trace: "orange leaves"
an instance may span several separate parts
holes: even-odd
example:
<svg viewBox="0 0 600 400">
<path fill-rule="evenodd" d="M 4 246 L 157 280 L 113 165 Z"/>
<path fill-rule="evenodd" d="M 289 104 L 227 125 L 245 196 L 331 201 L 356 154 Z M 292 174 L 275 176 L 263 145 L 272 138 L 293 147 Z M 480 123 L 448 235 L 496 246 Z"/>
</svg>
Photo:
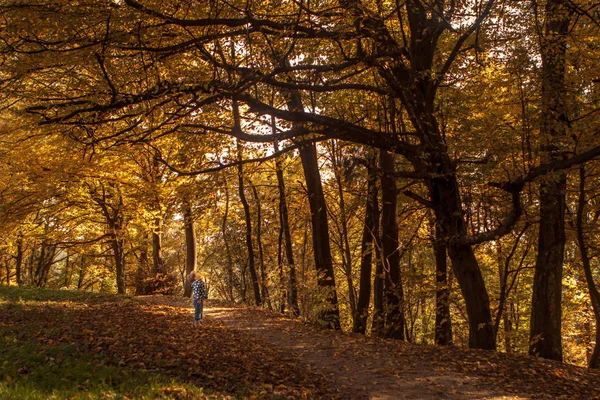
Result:
<svg viewBox="0 0 600 400">
<path fill-rule="evenodd" d="M 29 310 L 12 313 L 5 319 L 21 326 L 35 322 L 34 338 L 45 347 L 60 344 L 70 344 L 79 353 L 92 358 L 97 365 L 114 366 L 156 373 L 192 382 L 198 386 L 233 398 L 255 396 L 259 398 L 287 397 L 302 398 L 301 393 L 307 389 L 312 393 L 318 393 L 314 385 L 321 379 L 279 350 L 265 346 L 246 333 L 223 326 L 217 319 L 208 315 L 200 327 L 193 327 L 193 309 L 162 303 L 167 298 L 162 298 L 160 303 L 134 300 L 122 301 L 117 298 L 91 301 L 85 306 L 81 303 L 52 303 L 32 302 Z M 165 397 L 179 399 L 191 398 L 184 388 L 169 386 L 161 389 Z M 185 306 L 190 307 L 187 300 Z"/>
</svg>

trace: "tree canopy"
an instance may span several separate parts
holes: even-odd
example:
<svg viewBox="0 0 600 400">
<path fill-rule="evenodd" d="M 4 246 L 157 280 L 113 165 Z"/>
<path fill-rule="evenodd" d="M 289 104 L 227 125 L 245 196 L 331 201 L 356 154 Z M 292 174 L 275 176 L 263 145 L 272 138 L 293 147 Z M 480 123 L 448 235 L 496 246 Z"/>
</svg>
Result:
<svg viewBox="0 0 600 400">
<path fill-rule="evenodd" d="M 207 274 L 214 296 L 289 312 L 330 327 L 407 340 L 524 352 L 599 367 L 600 320 L 597 184 L 600 118 L 600 4 L 591 0 L 480 1 L 252 0 L 219 1 L 89 0 L 74 2 L 6 0 L 1 3 L 0 64 L 1 105 L 0 176 L 0 246 L 5 282 L 137 293 L 184 291 L 185 275 L 195 268 Z"/>
</svg>

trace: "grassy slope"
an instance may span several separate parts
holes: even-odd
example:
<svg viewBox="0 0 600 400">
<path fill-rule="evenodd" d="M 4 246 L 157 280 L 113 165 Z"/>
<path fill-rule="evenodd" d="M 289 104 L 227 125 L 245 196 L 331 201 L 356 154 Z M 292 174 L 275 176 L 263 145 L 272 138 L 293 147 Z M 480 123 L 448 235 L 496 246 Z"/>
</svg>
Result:
<svg viewBox="0 0 600 400">
<path fill-rule="evenodd" d="M 125 300 L 114 296 L 94 296 L 80 292 L 28 289 L 0 286 L 0 399 L 117 399 L 196 398 L 215 397 L 205 393 L 202 388 L 176 378 L 156 372 L 112 363 L 109 358 L 88 349 L 81 343 L 55 338 L 64 330 L 69 330 L 68 320 L 61 320 L 55 308 L 68 308 L 88 303 L 101 304 Z M 52 314 L 57 314 L 57 324 L 47 323 L 52 321 Z M 38 312 L 41 308 L 44 318 L 39 318 Z"/>
<path fill-rule="evenodd" d="M 226 329 L 215 322 L 206 321 L 200 330 L 191 325 L 191 310 L 163 305 L 143 304 L 131 298 L 105 295 L 92 295 L 79 292 L 30 289 L 0 286 L 0 399 L 145 399 L 168 398 L 180 399 L 227 398 L 282 398 L 329 397 L 327 393 L 319 392 L 319 377 L 300 369 L 283 354 L 263 349 L 260 344 L 240 332 Z"/>
</svg>

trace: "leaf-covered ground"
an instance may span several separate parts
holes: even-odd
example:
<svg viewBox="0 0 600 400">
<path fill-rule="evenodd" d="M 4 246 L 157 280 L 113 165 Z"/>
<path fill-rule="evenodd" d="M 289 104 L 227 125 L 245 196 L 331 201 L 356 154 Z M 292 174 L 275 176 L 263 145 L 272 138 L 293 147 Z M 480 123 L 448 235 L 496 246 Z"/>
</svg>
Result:
<svg viewBox="0 0 600 400">
<path fill-rule="evenodd" d="M 482 399 L 545 398 L 600 399 L 600 374 L 582 368 L 521 356 L 462 349 L 444 349 L 319 330 L 265 311 L 209 303 L 202 326 L 194 328 L 189 300 L 153 297 L 135 299 L 111 296 L 91 296 L 68 292 L 55 292 L 0 288 L 0 398 L 31 399 L 159 398 L 192 399 L 202 398 L 343 399 Z"/>
</svg>

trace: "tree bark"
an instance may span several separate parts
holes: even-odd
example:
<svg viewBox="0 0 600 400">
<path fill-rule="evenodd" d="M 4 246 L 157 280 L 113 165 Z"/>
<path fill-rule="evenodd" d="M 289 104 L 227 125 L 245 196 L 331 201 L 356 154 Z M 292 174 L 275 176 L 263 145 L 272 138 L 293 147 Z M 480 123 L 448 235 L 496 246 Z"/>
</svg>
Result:
<svg viewBox="0 0 600 400">
<path fill-rule="evenodd" d="M 23 238 L 20 233 L 17 239 L 17 252 L 15 258 L 15 266 L 16 282 L 19 287 L 23 285 L 22 276 L 23 253 Z"/>
<path fill-rule="evenodd" d="M 315 144 L 308 144 L 300 147 L 300 156 L 303 168 L 308 194 L 309 204 L 311 212 L 312 236 L 315 265 L 318 276 L 318 286 L 326 290 L 324 302 L 327 304 L 327 309 L 321 313 L 320 318 L 325 324 L 334 329 L 341 330 L 339 315 L 336 287 L 330 248 L 329 237 L 328 219 L 324 195 L 318 167 L 317 154 Z"/>
<path fill-rule="evenodd" d="M 380 227 L 381 223 L 380 218 L 380 211 L 378 199 L 374 198 L 373 207 L 372 211 L 374 224 L 373 234 L 375 253 L 375 270 L 373 286 L 373 310 L 372 331 L 373 335 L 383 337 L 385 325 L 384 300 L 384 284 L 385 276 L 383 266 L 383 262 L 382 247 L 380 233 Z"/>
<path fill-rule="evenodd" d="M 90 187 L 90 193 L 94 202 L 98 205 L 106 221 L 110 245 L 112 250 L 115 263 L 115 267 L 117 288 L 119 294 L 126 294 L 125 269 L 124 238 L 123 237 L 124 221 L 123 212 L 123 198 L 118 186 L 110 184 L 108 189 L 112 191 L 111 196 L 108 196 L 106 187 L 101 183 L 98 188 Z M 110 205 L 108 201 L 109 197 L 115 199 L 115 203 Z"/>
<path fill-rule="evenodd" d="M 590 368 L 596 369 L 600 368 L 600 293 L 595 283 L 592 271 L 590 260 L 585 242 L 584 230 L 586 201 L 585 196 L 585 167 L 581 165 L 580 169 L 579 194 L 577 211 L 576 216 L 576 222 L 577 240 L 580 251 L 582 264 L 595 319 L 596 330 L 595 335 L 595 345 L 588 364 Z"/>
<path fill-rule="evenodd" d="M 233 260 L 230 247 L 227 238 L 227 228 L 229 209 L 229 190 L 227 181 L 225 180 L 224 184 L 225 198 L 225 211 L 223 217 L 221 226 L 222 236 L 225 248 L 226 254 L 226 258 L 227 266 L 226 264 L 227 274 L 227 292 L 230 301 L 235 301 L 235 298 L 233 294 L 234 282 Z"/>
<path fill-rule="evenodd" d="M 271 303 L 267 286 L 267 278 L 266 269 L 264 261 L 264 253 L 262 243 L 262 208 L 260 197 L 257 189 L 255 185 L 251 182 L 249 182 L 256 202 L 257 212 L 256 237 L 258 248 L 258 254 L 260 273 L 261 277 L 260 281 L 262 302 L 263 304 L 267 303 L 268 308 L 272 310 L 272 305 Z"/>
<path fill-rule="evenodd" d="M 373 256 L 373 238 L 376 227 L 378 223 L 378 217 L 374 209 L 378 207 L 378 196 L 377 177 L 374 172 L 375 166 L 375 160 L 372 155 L 367 161 L 368 182 L 367 185 L 367 196 L 365 204 L 365 219 L 361 243 L 361 255 L 360 274 L 359 293 L 354 321 L 353 330 L 356 333 L 366 334 L 369 305 L 371 294 L 371 283 Z"/>
<path fill-rule="evenodd" d="M 434 222 L 435 237 L 433 243 L 433 247 L 436 264 L 436 311 L 435 334 L 435 344 L 445 346 L 452 344 L 452 330 L 449 297 L 450 293 L 447 278 L 447 251 L 446 242 L 441 228 L 437 222 Z"/>
<path fill-rule="evenodd" d="M 299 149 L 299 153 L 304 174 L 311 216 L 313 249 L 318 286 L 324 290 L 324 303 L 326 307 L 319 316 L 321 322 L 331 328 L 337 330 L 341 329 L 335 279 L 329 240 L 329 229 L 326 203 L 319 171 L 316 147 L 314 143 L 303 144 Z M 287 107 L 292 111 L 303 111 L 302 100 L 298 91 L 291 91 Z"/>
<path fill-rule="evenodd" d="M 189 203 L 186 203 L 183 210 L 185 227 L 186 258 L 186 269 L 184 291 L 184 297 L 191 297 L 192 292 L 191 285 L 188 281 L 187 277 L 191 272 L 196 270 L 197 258 L 197 250 L 195 226 L 191 207 Z"/>
<path fill-rule="evenodd" d="M 555 360 L 562 361 L 561 325 L 562 321 L 561 303 L 562 289 L 562 273 L 566 238 L 564 225 L 566 176 L 562 171 L 547 176 L 540 182 L 540 218 L 538 248 L 534 277 L 530 334 L 529 354 Z M 548 0 L 546 4 L 545 31 L 541 39 L 542 67 L 542 99 L 541 112 L 542 116 L 540 153 L 542 163 L 560 160 L 566 158 L 566 135 L 567 107 L 563 98 L 565 89 L 564 78 L 567 37 L 573 8 L 567 0 Z"/>
<path fill-rule="evenodd" d="M 152 254 L 154 270 L 154 275 L 165 274 L 165 268 L 164 261 L 162 257 L 162 232 L 163 222 L 162 218 L 156 218 L 155 223 L 155 228 L 152 232 Z"/>
<path fill-rule="evenodd" d="M 243 168 L 241 162 L 238 165 L 238 187 L 240 200 L 243 206 L 245 219 L 246 231 L 246 243 L 248 259 L 248 265 L 254 293 L 255 303 L 258 307 L 262 304 L 260 291 L 260 287 L 255 265 L 255 258 L 253 246 L 252 229 L 252 224 L 249 205 L 245 193 L 245 188 L 243 174 Z M 241 146 L 238 140 L 237 144 L 238 154 L 238 160 L 242 161 L 241 150 Z"/>
<path fill-rule="evenodd" d="M 135 280 L 136 288 L 136 295 L 142 295 L 147 294 L 147 289 L 144 280 L 148 277 L 150 270 L 150 266 L 148 254 L 148 235 L 145 231 L 139 243 L 139 255 L 137 268 Z"/>
<path fill-rule="evenodd" d="M 276 174 L 278 183 L 279 199 L 279 210 L 280 224 L 283 234 L 287 262 L 289 270 L 287 297 L 287 302 L 291 313 L 297 317 L 300 313 L 298 303 L 298 299 L 296 275 L 296 269 L 293 252 L 291 235 L 289 223 L 289 218 L 287 205 L 286 192 L 282 163 L 280 158 L 276 158 Z M 276 141 L 274 144 L 275 153 L 279 150 Z M 274 128 L 274 119 L 272 119 L 273 130 Z"/>
<path fill-rule="evenodd" d="M 353 322 L 353 327 L 357 323 L 356 319 L 357 315 L 356 306 L 356 293 L 353 282 L 352 271 L 352 260 L 348 230 L 348 220 L 344 196 L 342 170 L 343 166 L 340 162 L 340 157 L 338 143 L 331 141 L 331 152 L 332 164 L 338 192 L 341 227 L 340 251 L 342 255 L 342 267 L 347 281 L 350 312 Z"/>
<path fill-rule="evenodd" d="M 382 174 L 381 180 L 382 192 L 382 243 L 384 267 L 386 277 L 384 286 L 385 290 L 385 337 L 404 340 L 405 334 L 404 296 L 401 278 L 400 265 L 400 258 L 398 236 L 397 201 L 397 190 L 395 176 L 394 157 L 386 151 L 380 151 L 380 159 Z"/>
<path fill-rule="evenodd" d="M 42 240 L 41 244 L 39 257 L 37 261 L 37 265 L 35 270 L 35 274 L 33 276 L 33 282 L 35 286 L 40 287 L 42 283 L 41 276 L 43 272 L 44 265 L 44 261 L 46 257 L 46 240 Z"/>
<path fill-rule="evenodd" d="M 464 212 L 462 208 L 459 192 L 459 186 L 454 173 L 450 173 L 444 178 L 432 179 L 429 183 L 430 197 L 434 206 L 435 215 L 442 237 L 448 238 L 447 251 L 452 264 L 454 273 L 459 283 L 465 302 L 469 323 L 469 347 L 496 350 L 495 336 L 488 294 L 483 277 L 471 245 L 462 243 L 460 239 L 467 236 L 466 227 L 463 216 Z"/>
<path fill-rule="evenodd" d="M 111 239 L 111 247 L 112 247 L 115 264 L 117 287 L 118 294 L 126 295 L 126 286 L 124 270 L 125 270 L 125 264 L 124 239 L 114 235 Z"/>
<path fill-rule="evenodd" d="M 86 269 L 85 258 L 85 254 L 81 254 L 81 264 L 79 270 L 77 285 L 77 289 L 80 290 L 83 288 L 83 284 L 84 282 Z"/>
</svg>

